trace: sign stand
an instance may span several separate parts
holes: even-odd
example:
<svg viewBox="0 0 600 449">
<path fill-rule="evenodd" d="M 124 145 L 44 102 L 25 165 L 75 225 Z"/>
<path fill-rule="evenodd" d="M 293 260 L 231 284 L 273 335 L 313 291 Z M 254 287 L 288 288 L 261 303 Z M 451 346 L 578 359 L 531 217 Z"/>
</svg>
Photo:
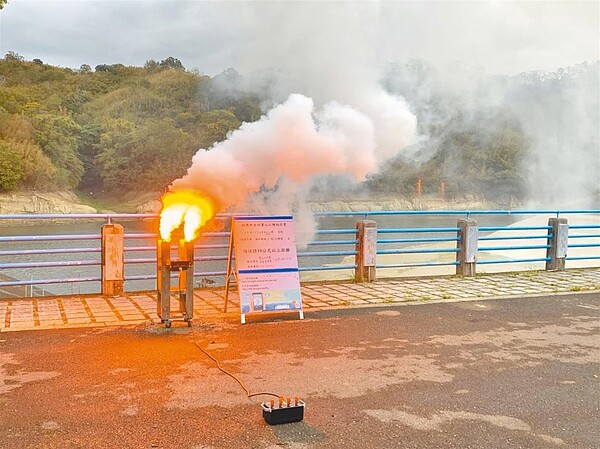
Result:
<svg viewBox="0 0 600 449">
<path fill-rule="evenodd" d="M 232 273 L 233 256 L 234 228 L 233 223 L 234 217 L 232 217 L 232 223 L 230 235 L 230 239 L 228 253 L 227 265 L 226 276 L 225 293 L 224 308 L 224 312 L 227 313 L 230 282 L 231 277 Z M 236 286 L 237 284 L 237 272 L 236 274 Z"/>
<path fill-rule="evenodd" d="M 233 273 L 237 285 L 240 301 L 241 323 L 245 324 L 247 314 L 258 314 L 298 312 L 300 320 L 304 318 L 302 304 L 296 247 L 292 216 L 241 216 L 232 218 L 226 277 L 224 311 L 227 312 L 229 290 Z M 235 257 L 235 269 L 232 263 Z"/>
</svg>

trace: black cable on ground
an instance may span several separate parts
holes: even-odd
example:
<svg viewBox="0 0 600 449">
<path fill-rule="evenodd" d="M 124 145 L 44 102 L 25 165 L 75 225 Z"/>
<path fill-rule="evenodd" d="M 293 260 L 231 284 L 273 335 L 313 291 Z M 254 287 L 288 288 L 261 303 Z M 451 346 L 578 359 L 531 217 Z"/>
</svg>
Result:
<svg viewBox="0 0 600 449">
<path fill-rule="evenodd" d="M 215 362 L 217 368 L 222 372 L 235 380 L 241 387 L 245 391 L 247 398 L 264 395 L 277 397 L 281 396 L 270 392 L 249 393 L 250 391 L 239 378 L 230 372 L 221 367 L 220 362 L 214 357 L 204 349 L 200 346 L 195 337 L 195 333 L 192 327 L 192 336 L 194 344 L 198 347 L 198 349 L 213 361 Z"/>
</svg>

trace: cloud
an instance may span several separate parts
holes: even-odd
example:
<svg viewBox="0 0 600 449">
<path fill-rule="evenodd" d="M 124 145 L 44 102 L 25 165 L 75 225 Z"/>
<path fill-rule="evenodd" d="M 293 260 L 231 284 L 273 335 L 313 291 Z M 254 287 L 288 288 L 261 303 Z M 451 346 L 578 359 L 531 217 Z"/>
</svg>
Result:
<svg viewBox="0 0 600 449">
<path fill-rule="evenodd" d="M 170 55 L 179 58 L 185 66 L 212 75 L 230 67 L 243 71 L 284 64 L 288 67 L 302 67 L 303 61 L 320 62 L 325 67 L 335 66 L 338 58 L 354 54 L 367 57 L 369 63 L 401 62 L 410 58 L 423 58 L 440 65 L 455 60 L 476 64 L 491 73 L 514 73 L 535 69 L 550 70 L 599 57 L 599 3 L 593 2 L 270 2 L 108 1 L 13 0 L 0 12 L 0 52 L 15 51 L 28 59 L 39 58 L 48 63 L 76 68 L 85 63 L 90 65 L 120 63 L 140 66 L 148 59 L 163 59 Z M 326 52 L 330 42 L 345 42 L 345 53 Z M 318 61 L 310 51 L 311 47 L 319 49 L 319 55 L 330 55 Z"/>
</svg>

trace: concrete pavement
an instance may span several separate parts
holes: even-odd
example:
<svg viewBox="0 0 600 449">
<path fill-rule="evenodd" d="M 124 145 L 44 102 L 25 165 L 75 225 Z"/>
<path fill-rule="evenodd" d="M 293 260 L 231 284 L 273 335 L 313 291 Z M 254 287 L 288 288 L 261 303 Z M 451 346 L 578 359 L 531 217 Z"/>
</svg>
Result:
<svg viewBox="0 0 600 449">
<path fill-rule="evenodd" d="M 599 448 L 600 292 L 596 291 L 503 299 L 474 300 L 403 307 L 385 303 L 360 307 L 328 305 L 301 321 L 290 316 L 241 326 L 236 314 L 204 316 L 191 327 L 165 328 L 147 321 L 138 325 L 34 331 L 8 332 L 0 335 L 0 449 L 124 448 L 205 449 L 255 448 L 260 449 L 469 449 L 594 449 Z M 248 397 L 237 382 L 219 371 L 198 346 L 213 356 L 251 391 L 300 396 L 307 404 L 303 422 L 270 427 L 262 419 L 259 404 L 270 396 Z M 563 289 L 583 287 L 572 283 Z"/>
<path fill-rule="evenodd" d="M 380 304 L 432 301 L 444 302 L 505 297 L 547 295 L 551 294 L 600 290 L 600 268 L 574 269 L 558 272 L 534 271 L 480 275 L 473 277 L 440 276 L 424 278 L 379 280 L 373 283 L 360 284 L 349 282 L 307 283 L 302 285 L 303 304 L 305 313 L 345 307 L 362 307 Z M 0 332 L 41 329 L 52 329 L 82 327 L 99 327 L 159 321 L 156 312 L 156 291 L 130 293 L 113 297 L 94 295 L 77 295 L 0 300 Z M 229 296 L 228 313 L 224 313 L 224 288 L 195 289 L 194 320 L 200 323 L 204 317 L 233 317 L 239 314 L 239 300 L 236 293 L 232 291 Z M 173 301 L 172 310 L 176 310 L 176 305 Z"/>
</svg>

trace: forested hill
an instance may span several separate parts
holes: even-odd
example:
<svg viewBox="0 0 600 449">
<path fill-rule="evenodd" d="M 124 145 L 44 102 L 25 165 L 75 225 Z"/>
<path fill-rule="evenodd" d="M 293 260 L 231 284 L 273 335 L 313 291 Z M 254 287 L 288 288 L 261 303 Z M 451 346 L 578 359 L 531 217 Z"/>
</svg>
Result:
<svg viewBox="0 0 600 449">
<path fill-rule="evenodd" d="M 151 60 L 142 67 L 129 67 L 119 64 L 91 67 L 84 65 L 78 70 L 54 67 L 39 60 L 27 61 L 17 54 L 10 52 L 0 61 L 0 191 L 19 189 L 55 190 L 60 189 L 81 189 L 123 194 L 128 191 L 161 191 L 173 180 L 183 175 L 198 148 L 207 148 L 217 141 L 223 140 L 228 132 L 238 127 L 242 121 L 253 121 L 260 117 L 258 99 L 251 95 L 229 96 L 219 92 L 214 79 L 185 69 L 178 59 L 171 57 L 159 62 Z M 235 75 L 231 70 L 219 76 Z"/>
<path fill-rule="evenodd" d="M 34 189 L 43 191 L 72 190 L 99 193 L 117 198 L 127 192 L 160 192 L 189 168 L 193 154 L 200 148 L 208 148 L 246 121 L 256 121 L 261 115 L 260 105 L 277 102 L 266 81 L 241 78 L 232 68 L 212 78 L 187 69 L 173 56 L 161 61 L 148 60 L 143 67 L 131 67 L 120 64 L 89 66 L 83 65 L 77 70 L 55 67 L 36 59 L 29 61 L 10 51 L 0 62 L 0 191 Z M 442 190 L 447 198 L 478 197 L 507 207 L 528 198 L 554 208 L 578 198 L 582 206 L 600 201 L 598 154 L 600 150 L 599 62 L 583 63 L 552 72 L 533 72 L 507 76 L 490 76 L 460 65 L 440 70 L 421 60 L 389 66 L 380 83 L 391 93 L 404 97 L 418 121 L 420 139 L 407 148 L 359 187 L 328 178 L 312 187 L 316 198 L 329 198 L 331 194 L 380 194 L 411 198 L 418 194 L 438 196 Z M 246 85 L 256 86 L 254 92 L 242 89 Z"/>
</svg>

